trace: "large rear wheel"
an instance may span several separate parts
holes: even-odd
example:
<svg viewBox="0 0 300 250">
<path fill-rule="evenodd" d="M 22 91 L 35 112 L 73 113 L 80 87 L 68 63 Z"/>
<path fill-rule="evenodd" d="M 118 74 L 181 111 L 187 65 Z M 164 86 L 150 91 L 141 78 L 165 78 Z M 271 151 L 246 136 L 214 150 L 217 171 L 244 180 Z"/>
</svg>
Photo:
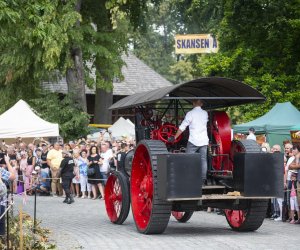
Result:
<svg viewBox="0 0 300 250">
<path fill-rule="evenodd" d="M 171 212 L 171 205 L 169 202 L 159 199 L 157 185 L 157 154 L 164 154 L 168 153 L 165 145 L 160 141 L 150 140 L 152 141 L 144 140 L 137 145 L 132 163 L 131 179 L 130 183 L 132 212 L 136 226 L 139 232 L 146 234 L 158 234 L 164 232 L 169 220 Z"/>
<path fill-rule="evenodd" d="M 122 224 L 126 219 L 128 215 L 130 206 L 130 198 L 128 181 L 126 176 L 122 172 L 113 171 L 110 175 L 107 181 L 105 188 L 105 201 L 106 211 L 109 218 L 112 223 L 117 224 Z"/>
<path fill-rule="evenodd" d="M 236 210 L 226 209 L 224 210 L 227 221 L 231 228 L 236 231 L 253 231 L 258 229 L 262 224 L 266 214 L 268 204 L 267 200 L 248 200 L 246 206 L 248 208 L 241 210 Z M 255 141 L 251 140 L 242 140 L 240 141 L 233 141 L 231 147 L 230 156 L 233 162 L 235 153 L 241 152 L 250 153 L 257 153 L 261 152 L 261 148 Z M 233 166 L 234 168 L 239 166 Z"/>
</svg>

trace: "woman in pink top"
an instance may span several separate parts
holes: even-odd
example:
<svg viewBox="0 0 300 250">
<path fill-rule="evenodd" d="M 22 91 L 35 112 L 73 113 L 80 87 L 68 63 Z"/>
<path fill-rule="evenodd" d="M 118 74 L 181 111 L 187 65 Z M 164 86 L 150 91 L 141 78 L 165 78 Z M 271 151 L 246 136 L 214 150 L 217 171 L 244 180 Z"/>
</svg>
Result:
<svg viewBox="0 0 300 250">
<path fill-rule="evenodd" d="M 291 220 L 290 223 L 293 224 L 297 223 L 298 224 L 300 222 L 294 220 L 295 213 L 295 209 L 297 213 L 299 216 L 299 208 L 297 198 L 297 175 L 296 173 L 292 173 L 291 180 L 289 184 L 290 194 L 290 216 Z"/>
</svg>

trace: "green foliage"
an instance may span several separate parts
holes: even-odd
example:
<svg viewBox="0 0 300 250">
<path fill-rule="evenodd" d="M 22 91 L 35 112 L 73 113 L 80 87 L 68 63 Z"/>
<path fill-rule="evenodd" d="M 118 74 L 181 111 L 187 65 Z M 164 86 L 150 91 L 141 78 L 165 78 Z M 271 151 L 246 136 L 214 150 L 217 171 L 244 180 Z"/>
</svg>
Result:
<svg viewBox="0 0 300 250">
<path fill-rule="evenodd" d="M 75 5 L 76 1 L 63 1 L 57 0 L 25 1 L 10 1 L 0 0 L 0 7 L 0 82 L 2 84 L 9 84 L 13 82 L 19 85 L 36 85 L 42 79 L 48 75 L 49 71 L 56 69 L 63 70 L 70 64 L 68 53 L 71 44 L 78 43 L 82 40 L 81 33 L 73 27 L 80 18 L 80 16 L 75 10 Z"/>
<path fill-rule="evenodd" d="M 48 237 L 50 233 L 50 230 L 41 227 L 39 222 L 37 222 L 35 235 L 33 232 L 33 228 L 34 224 L 33 219 L 29 215 L 24 213 L 23 216 L 23 229 L 22 227 L 23 233 L 23 250 L 30 250 L 32 249 L 39 250 L 56 249 L 56 246 L 52 243 L 48 243 Z M 9 224 L 10 232 L 9 230 L 10 236 L 10 243 L 11 247 L 10 250 L 15 250 L 19 249 L 20 243 L 20 231 L 19 216 L 11 217 L 13 216 L 9 215 L 10 217 L 9 221 L 10 225 Z M 6 239 L 1 237 L 0 242 L 0 249 L 6 250 Z"/>
<path fill-rule="evenodd" d="M 180 83 L 186 81 L 194 79 L 191 73 L 193 71 L 193 67 L 191 62 L 183 60 L 181 60 L 170 66 L 170 68 L 169 72 L 173 77 L 174 78 L 176 83 Z"/>
<path fill-rule="evenodd" d="M 45 93 L 39 98 L 33 99 L 29 101 L 29 102 L 33 109 L 35 109 L 40 117 L 50 122 L 57 123 L 59 124 L 60 131 L 60 135 L 66 140 L 76 139 L 81 137 L 85 137 L 89 132 L 89 128 L 86 126 L 89 122 L 89 115 L 81 111 L 80 107 L 74 107 L 74 103 L 72 103 L 72 99 L 69 95 L 65 97 L 61 100 L 57 94 L 53 93 Z"/>
<path fill-rule="evenodd" d="M 178 69 L 175 77 L 171 71 L 170 73 L 170 67 L 177 63 L 177 59 L 173 53 L 174 49 L 174 35 L 179 28 L 180 30 L 180 24 L 176 20 L 176 11 L 173 0 L 165 0 L 159 5 L 152 5 L 148 0 L 148 7 L 149 11 L 146 17 L 145 22 L 148 29 L 143 29 L 132 31 L 130 39 L 133 48 L 133 52 L 142 60 L 160 74 L 172 82 L 178 82 L 185 76 L 178 76 L 179 72 Z"/>
<path fill-rule="evenodd" d="M 198 62 L 196 67 L 198 75 L 214 75 L 225 76 L 241 80 L 254 87 L 267 97 L 266 102 L 262 105 L 249 105 L 229 109 L 235 122 L 242 122 L 251 120 L 263 114 L 267 111 L 277 102 L 291 101 L 298 108 L 300 108 L 299 58 L 300 46 L 298 41 L 300 36 L 299 13 L 299 9 L 300 5 L 299 1 L 270 1 L 256 0 L 254 1 L 227 1 L 223 6 L 224 12 L 224 16 L 218 26 L 219 30 L 218 35 L 221 47 L 221 51 L 217 54 L 209 55 L 198 58 Z"/>
<path fill-rule="evenodd" d="M 126 51 L 128 42 L 128 22 L 135 28 L 144 26 L 144 13 L 147 12 L 146 0 L 137 1 L 127 0 L 113 0 L 99 1 L 87 0 L 83 1 L 73 0 L 64 1 L 60 0 L 21 1 L 9 0 L 0 0 L 0 85 L 2 101 L 2 112 L 20 98 L 27 100 L 38 97 L 40 89 L 40 82 L 48 78 L 54 71 L 62 76 L 66 75 L 66 69 L 75 67 L 74 56 L 74 51 L 81 51 L 84 62 L 90 62 L 89 66 L 85 65 L 84 72 L 86 81 L 89 86 L 95 86 L 94 79 L 90 77 L 91 70 L 96 70 L 96 86 L 107 90 L 112 88 L 112 78 L 117 77 L 122 79 L 121 68 L 124 64 L 120 56 Z M 81 72 L 81 68 L 76 68 L 76 72 Z M 160 0 L 152 0 L 154 4 Z"/>
</svg>

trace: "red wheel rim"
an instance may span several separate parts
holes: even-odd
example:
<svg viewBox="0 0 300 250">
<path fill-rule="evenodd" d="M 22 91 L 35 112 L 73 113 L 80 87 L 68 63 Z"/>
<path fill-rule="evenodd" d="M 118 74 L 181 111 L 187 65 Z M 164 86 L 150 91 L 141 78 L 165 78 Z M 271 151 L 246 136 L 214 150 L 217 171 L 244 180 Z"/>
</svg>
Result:
<svg viewBox="0 0 300 250">
<path fill-rule="evenodd" d="M 114 222 L 119 218 L 121 212 L 122 206 L 122 189 L 119 180 L 116 176 L 112 174 L 108 179 L 105 188 L 105 202 L 107 214 L 111 221 Z"/>
<path fill-rule="evenodd" d="M 175 219 L 179 220 L 183 218 L 184 214 L 184 212 L 180 212 L 172 211 L 172 215 L 176 218 Z"/>
<path fill-rule="evenodd" d="M 136 150 L 132 164 L 131 179 L 131 198 L 132 210 L 133 214 L 137 227 L 141 230 L 145 230 L 149 223 L 152 211 L 153 191 L 153 180 L 151 163 L 150 156 L 147 149 L 144 145 L 139 145 Z"/>
<path fill-rule="evenodd" d="M 246 218 L 246 211 L 242 210 L 233 210 L 225 209 L 224 211 L 228 221 L 231 226 L 237 228 L 241 227 L 244 222 Z"/>
</svg>

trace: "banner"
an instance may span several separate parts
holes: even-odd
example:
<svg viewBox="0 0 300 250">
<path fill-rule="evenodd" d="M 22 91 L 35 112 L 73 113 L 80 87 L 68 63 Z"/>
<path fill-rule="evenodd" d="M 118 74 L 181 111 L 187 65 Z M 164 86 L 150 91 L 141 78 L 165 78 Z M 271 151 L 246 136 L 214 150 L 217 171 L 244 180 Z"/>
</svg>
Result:
<svg viewBox="0 0 300 250">
<path fill-rule="evenodd" d="M 185 54 L 204 53 L 214 53 L 218 52 L 218 43 L 216 39 L 210 34 L 190 34 L 188 35 L 175 35 L 175 53 L 178 54 Z"/>
</svg>

